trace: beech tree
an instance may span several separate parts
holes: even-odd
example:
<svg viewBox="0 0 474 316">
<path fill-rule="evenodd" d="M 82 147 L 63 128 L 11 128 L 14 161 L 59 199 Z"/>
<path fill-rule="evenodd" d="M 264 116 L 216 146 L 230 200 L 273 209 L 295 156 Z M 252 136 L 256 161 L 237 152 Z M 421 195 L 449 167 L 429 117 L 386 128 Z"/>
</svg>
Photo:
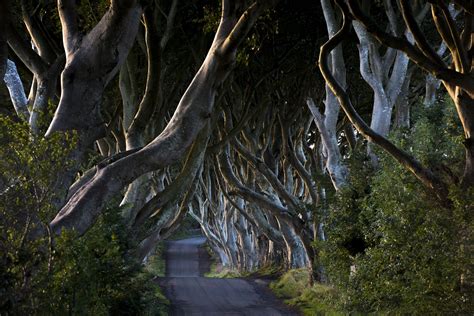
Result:
<svg viewBox="0 0 474 316">
<path fill-rule="evenodd" d="M 465 167 L 461 182 L 464 187 L 468 188 L 472 186 L 473 180 L 471 127 L 473 118 L 470 108 L 467 104 L 472 97 L 472 75 L 470 75 L 472 59 L 468 58 L 472 43 L 470 34 L 472 19 L 469 4 L 456 3 L 463 10 L 464 18 L 464 29 L 460 32 L 456 26 L 446 4 L 439 1 L 431 3 L 432 17 L 439 34 L 450 50 L 451 66 L 445 63 L 430 45 L 421 31 L 413 12 L 412 5 L 406 1 L 400 1 L 400 9 L 407 28 L 413 35 L 414 45 L 406 38 L 392 35 L 382 30 L 362 9 L 357 1 L 351 1 L 345 2 L 337 1 L 343 11 L 346 24 L 338 31 L 339 35 L 322 47 L 320 55 L 321 70 L 334 93 L 338 96 L 346 114 L 360 132 L 371 141 L 382 147 L 410 170 L 428 187 L 435 191 L 442 200 L 447 198 L 446 183 L 437 175 L 427 168 L 420 165 L 417 161 L 395 146 L 375 130 L 363 122 L 353 108 L 347 95 L 342 87 L 328 70 L 326 59 L 328 54 L 350 29 L 349 20 L 354 19 L 359 22 L 383 45 L 394 48 L 405 53 L 408 57 L 425 70 L 441 80 L 455 105 L 464 128 L 466 157 Z"/>
</svg>

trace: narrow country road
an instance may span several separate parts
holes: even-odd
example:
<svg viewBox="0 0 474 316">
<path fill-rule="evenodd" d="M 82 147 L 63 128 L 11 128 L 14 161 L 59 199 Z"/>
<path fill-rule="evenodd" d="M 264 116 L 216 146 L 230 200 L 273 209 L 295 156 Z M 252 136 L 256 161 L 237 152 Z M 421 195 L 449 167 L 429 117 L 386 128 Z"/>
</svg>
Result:
<svg viewBox="0 0 474 316">
<path fill-rule="evenodd" d="M 201 276 L 206 269 L 206 261 L 200 253 L 199 247 L 206 242 L 204 237 L 197 237 L 167 243 L 166 261 L 167 267 L 167 277 L 161 279 L 160 283 L 172 305 L 170 315 L 256 315 L 298 315 L 292 311 L 288 309 L 280 302 L 262 285 L 257 282 L 240 279 L 225 279 L 205 278 Z"/>
</svg>

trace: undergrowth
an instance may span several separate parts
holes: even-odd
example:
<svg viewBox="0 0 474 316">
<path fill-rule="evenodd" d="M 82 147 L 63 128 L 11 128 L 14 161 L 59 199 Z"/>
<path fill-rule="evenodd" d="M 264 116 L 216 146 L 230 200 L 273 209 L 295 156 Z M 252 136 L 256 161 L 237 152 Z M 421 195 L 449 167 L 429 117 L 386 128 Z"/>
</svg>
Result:
<svg viewBox="0 0 474 316">
<path fill-rule="evenodd" d="M 305 315 L 343 315 L 346 314 L 332 306 L 331 302 L 335 300 L 337 293 L 335 289 L 327 285 L 319 284 L 314 284 L 313 286 L 309 286 L 308 282 L 309 278 L 309 270 L 302 268 L 304 269 L 299 269 L 289 270 L 278 279 L 270 284 L 270 287 L 277 296 L 284 299 L 285 303 L 298 309 Z"/>
</svg>

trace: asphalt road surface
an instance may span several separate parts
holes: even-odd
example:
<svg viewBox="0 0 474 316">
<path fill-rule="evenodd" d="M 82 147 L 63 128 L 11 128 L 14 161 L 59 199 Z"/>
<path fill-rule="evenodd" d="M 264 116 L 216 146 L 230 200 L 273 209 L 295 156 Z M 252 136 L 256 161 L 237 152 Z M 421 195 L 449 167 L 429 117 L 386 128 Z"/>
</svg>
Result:
<svg viewBox="0 0 474 316">
<path fill-rule="evenodd" d="M 160 279 L 160 284 L 164 289 L 166 295 L 171 302 L 170 315 L 254 315 L 258 316 L 269 315 L 299 315 L 286 307 L 272 295 L 266 287 L 257 280 L 203 278 L 202 274 L 208 267 L 208 261 L 202 254 L 201 245 L 205 243 L 205 238 L 198 237 L 175 241 L 167 242 L 166 262 L 167 266 L 167 277 Z"/>
</svg>

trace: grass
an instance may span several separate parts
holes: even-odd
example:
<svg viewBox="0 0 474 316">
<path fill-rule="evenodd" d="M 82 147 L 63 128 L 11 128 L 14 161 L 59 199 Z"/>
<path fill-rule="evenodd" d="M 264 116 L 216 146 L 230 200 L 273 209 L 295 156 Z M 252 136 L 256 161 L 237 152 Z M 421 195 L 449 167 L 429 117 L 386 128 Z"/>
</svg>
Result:
<svg viewBox="0 0 474 316">
<path fill-rule="evenodd" d="M 211 271 L 205 274 L 204 276 L 208 278 L 236 278 L 243 277 L 242 273 L 241 273 L 237 271 L 225 268 L 217 268 L 218 265 L 214 262 L 211 266 Z"/>
<path fill-rule="evenodd" d="M 279 297 L 285 299 L 285 303 L 289 305 L 297 308 L 305 315 L 344 315 L 347 314 L 335 308 L 331 302 L 334 302 L 337 295 L 337 293 L 334 288 L 323 284 L 314 284 L 313 286 L 309 286 L 309 271 L 306 269 L 293 269 L 295 270 L 290 270 L 284 274 L 276 281 L 271 283 L 270 287 L 275 294 Z"/>
<path fill-rule="evenodd" d="M 151 255 L 148 259 L 148 261 L 145 267 L 145 270 L 156 277 L 164 277 L 165 275 L 166 268 L 166 264 L 165 260 L 163 256 L 165 250 L 164 249 L 164 242 L 160 242 L 157 247 L 153 255 Z"/>
<path fill-rule="evenodd" d="M 248 276 L 250 277 L 269 278 L 271 279 L 279 277 L 283 274 L 284 271 L 282 266 L 272 265 L 265 265 L 254 271 L 249 273 Z"/>
<path fill-rule="evenodd" d="M 213 251 L 211 247 L 207 244 L 204 246 L 211 259 L 211 264 L 209 272 L 204 274 L 205 277 L 212 278 L 225 278 L 260 277 L 273 277 L 281 275 L 283 271 L 281 267 L 273 265 L 267 265 L 253 271 L 240 271 L 233 269 L 226 268 L 221 265 L 218 257 Z"/>
<path fill-rule="evenodd" d="M 164 277 L 166 269 L 166 263 L 163 255 L 165 250 L 164 242 L 160 242 L 156 248 L 155 252 L 149 257 L 147 262 L 144 268 L 145 272 L 153 277 Z M 164 316 L 168 315 L 170 303 L 162 291 L 161 287 L 157 283 L 153 283 L 153 298 L 151 299 L 152 303 L 148 308 L 144 315 L 149 315 Z"/>
<path fill-rule="evenodd" d="M 210 271 L 204 274 L 205 277 L 210 278 L 236 278 L 244 276 L 239 272 L 235 270 L 230 269 L 223 267 L 216 255 L 213 252 L 211 248 L 207 245 L 206 244 L 205 248 L 209 254 L 211 259 L 211 262 Z"/>
</svg>

